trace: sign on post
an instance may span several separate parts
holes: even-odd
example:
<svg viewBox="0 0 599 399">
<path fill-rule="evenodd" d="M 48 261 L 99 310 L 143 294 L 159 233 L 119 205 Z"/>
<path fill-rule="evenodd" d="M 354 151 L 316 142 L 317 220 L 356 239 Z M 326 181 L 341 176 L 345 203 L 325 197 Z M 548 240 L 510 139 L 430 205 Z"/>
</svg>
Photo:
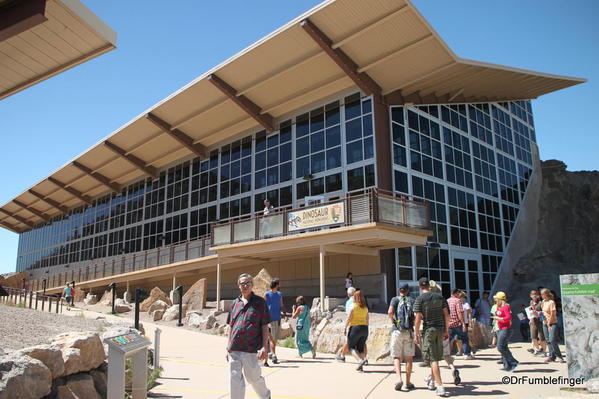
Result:
<svg viewBox="0 0 599 399">
<path fill-rule="evenodd" d="M 294 231 L 345 223 L 345 207 L 343 202 L 337 202 L 339 203 L 330 204 L 322 206 L 314 207 L 303 210 L 288 212 L 288 231 Z"/>
<path fill-rule="evenodd" d="M 561 275 L 560 280 L 564 330 L 567 356 L 568 374 L 569 378 L 583 378 L 587 380 L 599 377 L 599 345 L 591 344 L 598 340 L 599 321 L 595 313 L 599 307 L 599 273 L 581 274 Z"/>
<path fill-rule="evenodd" d="M 108 364 L 107 399 L 122 399 L 125 394 L 125 360 L 128 355 L 132 357 L 133 376 L 132 381 L 132 399 L 147 399 L 147 349 L 151 342 L 137 333 L 133 331 L 129 333 L 104 339 L 109 348 Z"/>
</svg>

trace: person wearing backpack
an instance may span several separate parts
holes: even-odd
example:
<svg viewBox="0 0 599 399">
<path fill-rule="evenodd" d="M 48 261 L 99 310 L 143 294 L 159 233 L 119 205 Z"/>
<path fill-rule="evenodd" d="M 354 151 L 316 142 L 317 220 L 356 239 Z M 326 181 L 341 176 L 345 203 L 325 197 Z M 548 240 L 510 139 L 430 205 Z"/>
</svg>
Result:
<svg viewBox="0 0 599 399">
<path fill-rule="evenodd" d="M 414 385 L 410 381 L 413 364 L 413 356 L 415 355 L 414 330 L 414 300 L 409 297 L 410 288 L 408 284 L 404 284 L 399 289 L 399 295 L 392 299 L 388 311 L 388 315 L 392 325 L 392 332 L 390 344 L 390 353 L 394 360 L 395 371 L 399 380 L 395 385 L 395 390 L 400 391 L 403 386 L 401 371 L 401 363 L 403 358 L 406 363 L 406 390 L 414 389 Z"/>
</svg>

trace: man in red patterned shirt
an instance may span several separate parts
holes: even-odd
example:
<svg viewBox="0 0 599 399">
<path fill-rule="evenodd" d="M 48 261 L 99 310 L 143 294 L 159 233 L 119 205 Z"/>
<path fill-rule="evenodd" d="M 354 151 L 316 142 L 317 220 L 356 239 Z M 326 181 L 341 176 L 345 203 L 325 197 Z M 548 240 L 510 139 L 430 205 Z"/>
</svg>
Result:
<svg viewBox="0 0 599 399">
<path fill-rule="evenodd" d="M 261 374 L 259 360 L 265 360 L 267 356 L 266 348 L 270 336 L 268 326 L 270 319 L 266 301 L 253 293 L 253 279 L 251 275 L 243 273 L 238 277 L 238 284 L 241 294 L 232 304 L 227 321 L 230 327 L 227 349 L 227 357 L 230 367 L 230 381 L 231 399 L 243 399 L 245 395 L 245 386 L 244 377 L 253 387 L 259 398 L 264 399 L 271 399 L 271 392 L 266 386 L 265 381 Z"/>
<path fill-rule="evenodd" d="M 462 343 L 462 350 L 464 355 L 466 355 L 468 360 L 474 359 L 474 357 L 471 353 L 468 337 L 467 325 L 466 325 L 464 317 L 464 310 L 462 304 L 461 297 L 462 291 L 459 289 L 454 289 L 451 296 L 447 301 L 449 308 L 450 317 L 449 328 L 449 339 L 450 343 L 457 337 Z"/>
</svg>

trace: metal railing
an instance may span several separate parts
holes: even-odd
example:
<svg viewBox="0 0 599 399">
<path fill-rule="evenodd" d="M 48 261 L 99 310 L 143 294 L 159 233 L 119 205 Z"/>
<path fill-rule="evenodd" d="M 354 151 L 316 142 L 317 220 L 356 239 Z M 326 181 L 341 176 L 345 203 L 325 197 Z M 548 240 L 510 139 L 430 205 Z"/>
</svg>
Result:
<svg viewBox="0 0 599 399">
<path fill-rule="evenodd" d="M 2 287 L 8 294 L 8 296 L 0 296 L 0 303 L 9 303 L 19 307 L 45 311 L 52 313 L 62 313 L 64 299 L 59 295 L 46 295 L 30 290 L 7 287 Z"/>
<path fill-rule="evenodd" d="M 86 261 L 69 265 L 69 271 L 51 273 L 43 277 L 39 277 L 28 287 L 42 290 L 42 280 L 46 280 L 47 289 L 53 289 L 62 286 L 71 281 L 83 282 L 112 276 L 156 267 L 178 262 L 204 257 L 216 253 L 209 249 L 211 240 L 208 235 L 195 240 L 158 248 L 105 258 L 101 262 L 95 261 Z M 63 266 L 62 270 L 66 270 Z"/>
<path fill-rule="evenodd" d="M 430 229 L 430 209 L 427 201 L 416 199 L 410 199 L 406 196 L 398 195 L 373 188 L 356 192 L 347 193 L 345 197 L 318 204 L 292 209 L 287 209 L 276 212 L 241 220 L 232 220 L 218 224 L 213 224 L 211 230 L 212 246 L 226 245 L 302 233 L 308 231 L 314 231 L 375 222 L 398 226 L 412 227 L 424 229 Z M 311 217 L 321 218 L 323 225 L 303 225 L 307 211 Z"/>
</svg>

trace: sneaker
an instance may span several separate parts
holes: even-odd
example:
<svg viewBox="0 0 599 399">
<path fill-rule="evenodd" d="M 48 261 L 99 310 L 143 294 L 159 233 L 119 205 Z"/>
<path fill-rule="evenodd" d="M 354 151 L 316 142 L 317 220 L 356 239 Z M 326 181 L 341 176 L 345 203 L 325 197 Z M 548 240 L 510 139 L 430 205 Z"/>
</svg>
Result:
<svg viewBox="0 0 599 399">
<path fill-rule="evenodd" d="M 270 364 L 269 366 L 268 361 L 265 361 L 264 363 L 264 367 L 270 367 Z"/>
<path fill-rule="evenodd" d="M 566 363 L 566 362 L 562 357 L 558 357 L 557 360 L 559 363 Z"/>
<path fill-rule="evenodd" d="M 430 390 L 435 390 L 435 382 L 431 375 L 430 375 L 424 379 L 427 384 L 427 388 Z"/>
<path fill-rule="evenodd" d="M 403 381 L 400 381 L 395 384 L 395 390 L 397 391 L 401 391 L 401 390 L 403 386 Z"/>
<path fill-rule="evenodd" d="M 448 396 L 443 386 L 440 386 L 436 388 L 436 395 L 442 397 L 444 397 Z"/>
<path fill-rule="evenodd" d="M 530 348 L 526 350 L 528 351 L 527 352 L 534 354 L 536 354 L 537 351 L 534 349 Z"/>
<path fill-rule="evenodd" d="M 335 357 L 336 360 L 341 362 L 345 362 L 345 356 L 344 356 L 337 354 Z"/>
<path fill-rule="evenodd" d="M 519 362 L 516 362 L 516 364 L 508 370 L 511 372 L 517 371 L 515 370 L 518 368 Z"/>
<path fill-rule="evenodd" d="M 271 358 L 271 359 L 273 363 L 273 364 L 277 364 L 279 363 L 278 359 L 276 355 L 273 355 Z"/>
<path fill-rule="evenodd" d="M 467 360 L 474 360 L 475 358 L 475 356 L 471 354 L 467 356 L 466 359 Z"/>
<path fill-rule="evenodd" d="M 407 391 L 411 390 L 415 388 L 414 384 L 410 383 L 406 384 L 406 389 Z"/>
<path fill-rule="evenodd" d="M 364 361 L 364 365 L 368 365 L 369 363 L 367 358 L 365 358 Z"/>
<path fill-rule="evenodd" d="M 271 359 L 272 359 L 274 355 L 271 351 L 269 354 L 268 352 L 268 358 Z"/>
<path fill-rule="evenodd" d="M 454 369 L 453 372 L 454 383 L 455 385 L 459 385 L 461 382 L 461 378 L 458 370 L 456 369 Z"/>
<path fill-rule="evenodd" d="M 367 363 L 367 359 L 363 359 L 359 364 L 357 368 L 355 369 L 358 371 L 363 371 L 363 366 Z"/>
<path fill-rule="evenodd" d="M 544 363 L 549 363 L 553 361 L 554 360 L 549 357 L 547 357 L 544 361 Z"/>
<path fill-rule="evenodd" d="M 463 353 L 462 352 L 458 352 L 457 351 L 456 356 L 463 356 Z"/>
</svg>

